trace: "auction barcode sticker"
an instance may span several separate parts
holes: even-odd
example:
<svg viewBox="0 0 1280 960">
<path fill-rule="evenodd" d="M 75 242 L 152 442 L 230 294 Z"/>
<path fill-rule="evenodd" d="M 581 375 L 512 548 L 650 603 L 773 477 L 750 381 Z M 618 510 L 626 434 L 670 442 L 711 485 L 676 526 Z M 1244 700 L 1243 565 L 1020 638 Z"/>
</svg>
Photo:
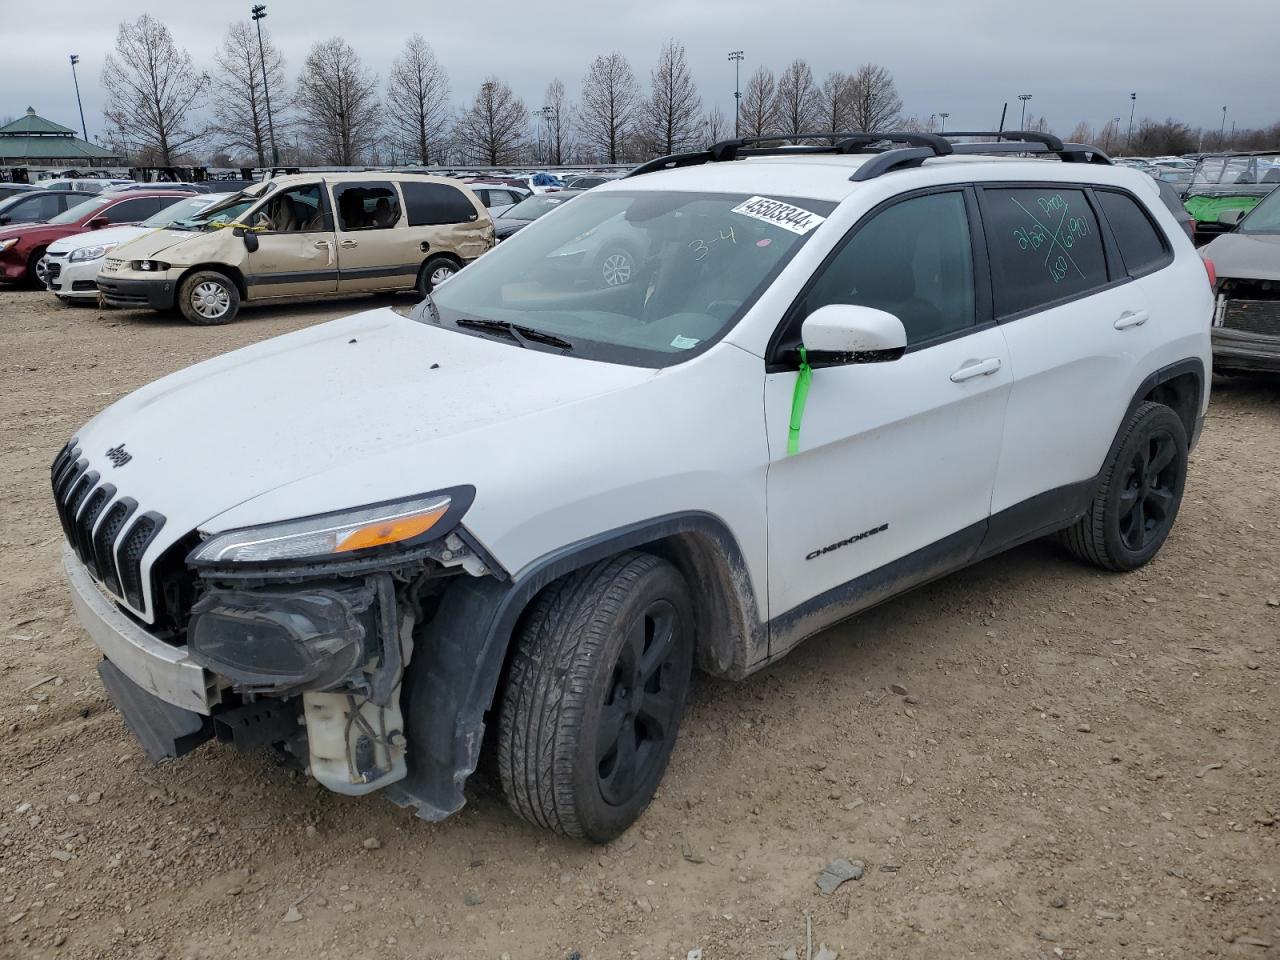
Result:
<svg viewBox="0 0 1280 960">
<path fill-rule="evenodd" d="M 753 196 L 730 211 L 774 225 L 799 235 L 805 235 L 823 222 L 826 218 L 810 211 L 781 201 L 759 196 Z"/>
</svg>

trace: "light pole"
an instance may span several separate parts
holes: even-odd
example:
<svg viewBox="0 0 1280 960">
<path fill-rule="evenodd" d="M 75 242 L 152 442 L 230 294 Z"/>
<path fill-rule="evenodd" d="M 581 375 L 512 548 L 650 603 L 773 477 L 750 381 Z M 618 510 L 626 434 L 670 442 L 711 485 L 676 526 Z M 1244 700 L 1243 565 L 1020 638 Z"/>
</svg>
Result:
<svg viewBox="0 0 1280 960">
<path fill-rule="evenodd" d="M 86 141 L 88 141 L 87 129 L 84 118 L 83 109 L 78 83 L 76 67 L 80 59 L 78 55 L 73 54 L 69 57 L 72 70 L 80 116 L 82 123 L 82 132 Z"/>
<path fill-rule="evenodd" d="M 740 136 L 740 103 L 741 99 L 740 84 L 740 65 L 744 57 L 744 51 L 740 50 L 735 50 L 728 53 L 728 60 L 735 63 L 735 137 Z"/>
<path fill-rule="evenodd" d="M 1131 111 L 1129 121 L 1128 131 L 1126 143 L 1126 150 L 1132 154 L 1132 137 L 1134 117 L 1134 113 L 1136 105 L 1136 92 L 1130 92 L 1131 106 Z"/>
<path fill-rule="evenodd" d="M 1225 126 L 1227 117 L 1228 109 L 1225 104 L 1222 108 L 1222 119 L 1220 127 L 1219 146 L 1220 151 L 1225 145 Z"/>
<path fill-rule="evenodd" d="M 1109 151 L 1112 137 L 1115 132 L 1118 131 L 1118 126 L 1121 121 L 1121 117 L 1114 117 L 1106 126 L 1106 134 L 1103 147 L 1104 151 Z"/>
<path fill-rule="evenodd" d="M 544 155 L 544 162 L 551 164 L 552 160 L 550 155 L 552 151 L 551 146 L 551 129 L 549 125 L 551 117 L 555 114 L 554 108 L 548 105 L 544 105 L 538 112 L 541 119 L 541 124 L 545 146 Z M 561 162 L 558 156 L 555 161 L 557 165 Z"/>
<path fill-rule="evenodd" d="M 273 167 L 279 167 L 279 152 L 274 131 L 273 119 L 269 94 L 269 82 L 260 22 L 267 14 L 265 4 L 257 4 L 252 6 L 251 11 L 252 19 L 256 24 L 260 49 L 260 56 L 264 81 L 264 92 L 272 150 L 272 159 Z"/>
<path fill-rule="evenodd" d="M 1025 119 L 1027 102 L 1034 96 L 1030 94 L 1021 94 L 1017 96 L 1021 103 L 1021 115 L 1019 127 L 1019 130 L 1025 130 Z"/>
<path fill-rule="evenodd" d="M 941 118 L 941 126 L 940 133 L 945 133 L 946 122 L 950 115 L 950 113 L 946 112 L 939 112 L 938 116 Z"/>
</svg>

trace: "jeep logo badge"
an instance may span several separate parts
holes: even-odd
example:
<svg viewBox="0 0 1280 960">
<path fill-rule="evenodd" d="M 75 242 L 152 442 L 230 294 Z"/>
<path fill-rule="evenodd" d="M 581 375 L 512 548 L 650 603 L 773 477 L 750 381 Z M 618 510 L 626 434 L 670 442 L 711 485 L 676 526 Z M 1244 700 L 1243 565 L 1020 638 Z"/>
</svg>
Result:
<svg viewBox="0 0 1280 960">
<path fill-rule="evenodd" d="M 125 445 L 121 444 L 106 451 L 106 455 L 115 467 L 119 468 L 126 464 L 132 459 L 132 455 L 125 450 Z"/>
</svg>

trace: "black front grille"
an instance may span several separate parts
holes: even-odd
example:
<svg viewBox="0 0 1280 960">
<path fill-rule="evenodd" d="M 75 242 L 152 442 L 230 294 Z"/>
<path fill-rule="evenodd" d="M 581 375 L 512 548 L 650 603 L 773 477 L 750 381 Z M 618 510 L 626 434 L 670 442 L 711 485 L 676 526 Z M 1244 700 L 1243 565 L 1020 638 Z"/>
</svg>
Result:
<svg viewBox="0 0 1280 960">
<path fill-rule="evenodd" d="M 1222 315 L 1222 327 L 1260 335 L 1280 337 L 1280 300 L 1262 300 L 1228 299 Z"/>
<path fill-rule="evenodd" d="M 146 612 L 141 561 L 146 550 L 165 523 L 163 515 L 150 511 L 139 514 L 137 501 L 127 497 L 117 497 L 116 487 L 109 483 L 99 483 L 100 473 L 88 469 L 88 461 L 80 456 L 81 451 L 72 441 L 58 454 L 51 467 L 51 480 L 56 507 L 68 543 L 92 576 L 136 611 Z"/>
<path fill-rule="evenodd" d="M 51 281 L 60 277 L 61 267 L 61 262 L 57 261 L 51 259 L 47 264 L 47 275 Z"/>
</svg>

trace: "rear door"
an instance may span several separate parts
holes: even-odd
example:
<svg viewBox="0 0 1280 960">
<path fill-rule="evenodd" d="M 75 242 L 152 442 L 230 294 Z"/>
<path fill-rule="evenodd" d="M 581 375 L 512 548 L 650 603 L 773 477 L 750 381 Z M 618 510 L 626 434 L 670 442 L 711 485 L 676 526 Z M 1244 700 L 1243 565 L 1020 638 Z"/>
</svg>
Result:
<svg viewBox="0 0 1280 960">
<path fill-rule="evenodd" d="M 1009 346 L 1014 378 L 992 505 L 994 535 L 999 536 L 999 514 L 1020 506 L 1048 526 L 1075 513 L 1088 496 L 1135 391 L 1135 358 L 1148 353 L 1159 337 L 1145 290 L 1129 277 L 1087 187 L 1062 184 L 1030 184 L 984 188 L 980 193 L 992 267 L 995 308 Z"/>
<path fill-rule="evenodd" d="M 317 182 L 285 188 L 273 193 L 247 217 L 257 240 L 257 250 L 246 250 L 243 269 L 250 300 L 283 297 L 310 296 L 335 292 L 337 288 L 337 260 L 331 213 L 323 183 Z"/>
<path fill-rule="evenodd" d="M 415 282 L 421 259 L 410 242 L 410 233 L 406 226 L 401 197 L 393 181 L 370 181 L 334 183 L 332 189 L 337 218 L 338 270 L 338 288 L 340 292 L 363 292 L 404 288 Z"/>
<path fill-rule="evenodd" d="M 405 197 L 407 221 L 418 255 L 424 258 L 437 253 L 447 253 L 464 263 L 481 255 L 492 245 L 493 228 L 491 218 L 482 214 L 468 194 L 448 183 L 428 180 L 417 181 L 406 179 L 400 183 Z"/>
</svg>

